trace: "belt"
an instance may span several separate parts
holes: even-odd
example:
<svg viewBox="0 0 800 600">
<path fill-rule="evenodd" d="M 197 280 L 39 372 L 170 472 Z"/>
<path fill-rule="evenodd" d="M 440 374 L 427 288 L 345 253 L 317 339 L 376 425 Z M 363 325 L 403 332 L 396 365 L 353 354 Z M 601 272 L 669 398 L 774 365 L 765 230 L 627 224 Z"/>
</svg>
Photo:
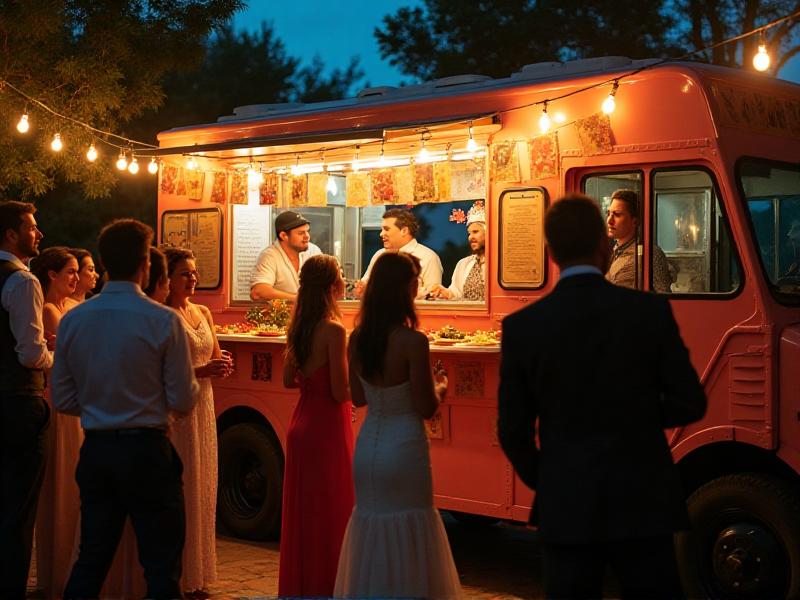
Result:
<svg viewBox="0 0 800 600">
<path fill-rule="evenodd" d="M 133 436 L 163 437 L 167 435 L 165 430 L 152 427 L 139 427 L 137 428 L 129 428 L 102 430 L 85 430 L 85 437 L 110 437 Z"/>
</svg>

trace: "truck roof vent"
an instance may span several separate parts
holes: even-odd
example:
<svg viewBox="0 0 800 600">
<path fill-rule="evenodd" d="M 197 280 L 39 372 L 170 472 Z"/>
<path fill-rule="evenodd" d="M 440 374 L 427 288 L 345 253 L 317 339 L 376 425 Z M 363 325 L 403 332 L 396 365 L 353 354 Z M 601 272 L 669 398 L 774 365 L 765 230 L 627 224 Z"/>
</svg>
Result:
<svg viewBox="0 0 800 600">
<path fill-rule="evenodd" d="M 242 119 L 246 119 L 269 115 L 296 109 L 303 107 L 304 103 L 276 103 L 274 104 L 261 104 L 247 105 L 234 108 L 233 115 L 224 116 L 217 119 L 220 121 L 225 121 Z"/>
<path fill-rule="evenodd" d="M 392 86 L 378 86 L 374 87 L 370 87 L 360 90 L 357 94 L 357 98 L 368 98 L 372 97 L 385 96 L 391 94 L 391 92 L 397 89 L 396 87 Z"/>
<path fill-rule="evenodd" d="M 583 59 L 565 62 L 543 62 L 526 65 L 518 72 L 511 75 L 511 79 L 543 79 L 595 72 L 606 71 L 632 65 L 634 61 L 627 57 L 612 56 Z"/>
<path fill-rule="evenodd" d="M 493 78 L 489 76 L 473 74 L 462 74 L 464 75 L 449 76 L 432 81 L 433 87 L 437 89 L 461 85 L 484 82 L 485 81 L 492 80 Z"/>
</svg>

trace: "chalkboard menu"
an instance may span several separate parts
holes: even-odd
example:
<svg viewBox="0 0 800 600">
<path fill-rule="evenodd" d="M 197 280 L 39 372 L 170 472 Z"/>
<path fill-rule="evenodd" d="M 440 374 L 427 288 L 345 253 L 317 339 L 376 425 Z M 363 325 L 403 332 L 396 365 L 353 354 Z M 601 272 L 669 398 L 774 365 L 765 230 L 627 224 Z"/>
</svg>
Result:
<svg viewBox="0 0 800 600">
<path fill-rule="evenodd" d="M 534 289 L 542 286 L 544 279 L 544 250 L 543 219 L 546 201 L 546 191 L 542 188 L 507 190 L 500 195 L 500 239 L 499 284 L 506 289 Z"/>
<path fill-rule="evenodd" d="M 165 211 L 162 216 L 161 243 L 168 246 L 190 249 L 194 254 L 199 277 L 197 289 L 214 289 L 220 286 L 221 281 L 222 259 L 222 212 L 217 208 L 197 209 Z"/>
</svg>

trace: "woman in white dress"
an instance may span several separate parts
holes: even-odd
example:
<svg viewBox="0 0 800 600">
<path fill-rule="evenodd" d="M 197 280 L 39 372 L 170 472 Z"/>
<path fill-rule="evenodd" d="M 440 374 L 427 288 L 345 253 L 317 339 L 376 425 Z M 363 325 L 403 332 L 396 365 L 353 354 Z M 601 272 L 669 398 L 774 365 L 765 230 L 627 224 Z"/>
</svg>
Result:
<svg viewBox="0 0 800 600">
<path fill-rule="evenodd" d="M 423 420 L 433 416 L 447 389 L 447 381 L 443 374 L 434 375 L 431 371 L 428 338 L 416 329 L 418 322 L 414 307 L 420 269 L 419 260 L 409 254 L 386 253 L 376 261 L 362 300 L 362 307 L 348 348 L 352 401 L 357 406 L 368 405 L 368 413 L 357 440 L 353 467 L 356 503 L 348 525 L 340 556 L 334 595 L 339 598 L 401 598 L 452 599 L 461 598 L 461 589 L 446 534 L 438 511 L 434 508 L 429 450 Z"/>
</svg>

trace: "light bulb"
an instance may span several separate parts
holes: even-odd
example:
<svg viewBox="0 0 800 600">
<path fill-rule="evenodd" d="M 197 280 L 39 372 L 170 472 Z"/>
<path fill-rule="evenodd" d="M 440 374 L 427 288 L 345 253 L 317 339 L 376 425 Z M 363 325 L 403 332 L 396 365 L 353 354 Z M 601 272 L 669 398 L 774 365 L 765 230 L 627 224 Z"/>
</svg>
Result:
<svg viewBox="0 0 800 600">
<path fill-rule="evenodd" d="M 760 43 L 758 47 L 758 51 L 753 58 L 753 65 L 755 69 L 761 72 L 765 71 L 769 68 L 770 64 L 770 57 L 765 44 Z"/>
<path fill-rule="evenodd" d="M 23 114 L 20 119 L 16 126 L 17 130 L 21 133 L 27 133 L 30 127 L 29 119 L 28 114 Z"/>
<path fill-rule="evenodd" d="M 301 174 L 301 169 L 299 163 L 299 156 L 298 156 L 295 164 L 291 166 L 290 171 L 293 176 L 297 176 Z"/>
<path fill-rule="evenodd" d="M 338 188 L 334 177 L 328 176 L 326 188 L 328 193 L 335 196 L 338 192 Z"/>
<path fill-rule="evenodd" d="M 147 169 L 150 174 L 157 174 L 158 172 L 159 167 L 155 157 L 153 157 L 148 165 Z"/>
<path fill-rule="evenodd" d="M 93 162 L 97 159 L 98 155 L 97 151 L 94 145 L 92 143 L 86 153 L 86 157 L 89 162 Z"/>
<path fill-rule="evenodd" d="M 547 111 L 546 103 L 545 106 L 540 117 L 539 122 L 539 128 L 541 133 L 547 133 L 551 126 L 551 121 Z"/>
<path fill-rule="evenodd" d="M 359 164 L 359 155 L 360 147 L 356 145 L 356 149 L 354 158 L 352 162 L 351 168 L 353 172 L 358 172 L 360 167 Z"/>
<path fill-rule="evenodd" d="M 262 175 L 255 167 L 251 162 L 247 170 L 248 187 L 256 187 L 260 185 L 262 181 Z"/>
<path fill-rule="evenodd" d="M 616 104 L 615 99 L 613 94 L 609 94 L 603 102 L 601 108 L 603 113 L 609 115 L 614 112 Z"/>
<path fill-rule="evenodd" d="M 116 168 L 121 171 L 126 170 L 128 166 L 128 162 L 126 157 L 123 151 L 121 151 L 118 158 L 116 162 Z"/>
<path fill-rule="evenodd" d="M 562 112 L 556 112 L 554 115 L 554 121 L 559 124 L 564 123 L 566 120 L 566 115 Z"/>
<path fill-rule="evenodd" d="M 134 175 L 138 173 L 139 171 L 139 166 L 138 161 L 136 157 L 133 157 L 129 165 L 128 166 L 128 172 Z"/>
<path fill-rule="evenodd" d="M 186 168 L 190 170 L 196 170 L 198 165 L 193 156 L 190 156 L 188 159 L 186 164 Z"/>
<path fill-rule="evenodd" d="M 63 149 L 63 144 L 59 133 L 55 133 L 50 145 L 53 151 L 58 152 Z"/>
<path fill-rule="evenodd" d="M 418 159 L 417 157 L 418 162 L 423 163 L 428 162 L 430 158 L 430 154 L 425 145 L 425 141 L 423 138 L 421 148 L 418 154 Z"/>
</svg>

